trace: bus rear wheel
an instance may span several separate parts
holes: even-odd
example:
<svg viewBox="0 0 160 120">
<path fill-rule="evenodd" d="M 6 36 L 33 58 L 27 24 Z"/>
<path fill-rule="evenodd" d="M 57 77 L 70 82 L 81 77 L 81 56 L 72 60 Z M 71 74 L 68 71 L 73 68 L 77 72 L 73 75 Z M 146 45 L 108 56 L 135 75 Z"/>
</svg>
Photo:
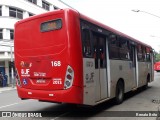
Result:
<svg viewBox="0 0 160 120">
<path fill-rule="evenodd" d="M 124 96 L 124 85 L 122 81 L 120 81 L 117 83 L 116 90 L 116 95 L 115 100 L 116 104 L 121 104 L 123 102 Z"/>
</svg>

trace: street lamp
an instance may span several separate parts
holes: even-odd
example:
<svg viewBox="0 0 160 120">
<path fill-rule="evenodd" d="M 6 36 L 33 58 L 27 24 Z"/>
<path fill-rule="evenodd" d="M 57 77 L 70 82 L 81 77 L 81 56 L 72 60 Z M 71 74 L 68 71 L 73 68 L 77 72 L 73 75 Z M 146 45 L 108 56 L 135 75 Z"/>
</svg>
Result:
<svg viewBox="0 0 160 120">
<path fill-rule="evenodd" d="M 154 14 L 144 11 L 138 9 L 134 9 L 130 11 L 137 12 L 143 12 L 143 13 L 151 15 L 155 17 L 160 18 L 160 16 L 158 16 Z M 152 35 L 150 35 L 150 37 L 159 38 L 160 38 L 160 37 Z M 158 46 L 160 46 L 159 44 Z"/>
<path fill-rule="evenodd" d="M 160 18 L 160 16 L 158 16 L 154 14 L 144 11 L 136 9 L 134 9 L 130 11 L 137 12 L 141 12 L 154 16 L 158 18 Z"/>
<path fill-rule="evenodd" d="M 159 38 L 160 38 L 159 36 L 151 35 L 150 36 L 150 37 Z"/>
</svg>

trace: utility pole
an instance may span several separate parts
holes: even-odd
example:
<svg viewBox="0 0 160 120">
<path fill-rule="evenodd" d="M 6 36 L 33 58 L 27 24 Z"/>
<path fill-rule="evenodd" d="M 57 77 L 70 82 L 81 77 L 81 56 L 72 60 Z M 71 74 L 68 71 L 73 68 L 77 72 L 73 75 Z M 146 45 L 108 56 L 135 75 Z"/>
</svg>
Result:
<svg viewBox="0 0 160 120">
<path fill-rule="evenodd" d="M 13 63 L 13 48 L 12 47 L 14 46 L 10 46 L 11 51 L 10 49 L 11 52 L 11 78 L 12 88 L 14 88 L 14 76 Z"/>
</svg>

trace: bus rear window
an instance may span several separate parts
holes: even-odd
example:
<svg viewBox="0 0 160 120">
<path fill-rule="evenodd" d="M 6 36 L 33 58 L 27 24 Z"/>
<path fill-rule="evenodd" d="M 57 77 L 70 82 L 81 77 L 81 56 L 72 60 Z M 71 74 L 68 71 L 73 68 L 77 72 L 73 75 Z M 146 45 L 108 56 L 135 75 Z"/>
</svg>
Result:
<svg viewBox="0 0 160 120">
<path fill-rule="evenodd" d="M 55 30 L 63 28 L 62 27 L 62 20 L 60 19 L 56 19 L 58 20 L 52 20 L 42 23 L 40 28 L 41 32 L 45 32 Z"/>
</svg>

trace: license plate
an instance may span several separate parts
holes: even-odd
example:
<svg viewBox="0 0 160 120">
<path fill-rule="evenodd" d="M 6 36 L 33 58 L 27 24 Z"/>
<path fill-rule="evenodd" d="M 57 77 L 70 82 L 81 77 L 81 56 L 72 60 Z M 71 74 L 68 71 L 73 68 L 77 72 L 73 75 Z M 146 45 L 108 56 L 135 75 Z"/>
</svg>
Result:
<svg viewBox="0 0 160 120">
<path fill-rule="evenodd" d="M 45 84 L 46 82 L 46 80 L 44 79 L 37 79 L 36 82 L 38 84 Z"/>
</svg>

